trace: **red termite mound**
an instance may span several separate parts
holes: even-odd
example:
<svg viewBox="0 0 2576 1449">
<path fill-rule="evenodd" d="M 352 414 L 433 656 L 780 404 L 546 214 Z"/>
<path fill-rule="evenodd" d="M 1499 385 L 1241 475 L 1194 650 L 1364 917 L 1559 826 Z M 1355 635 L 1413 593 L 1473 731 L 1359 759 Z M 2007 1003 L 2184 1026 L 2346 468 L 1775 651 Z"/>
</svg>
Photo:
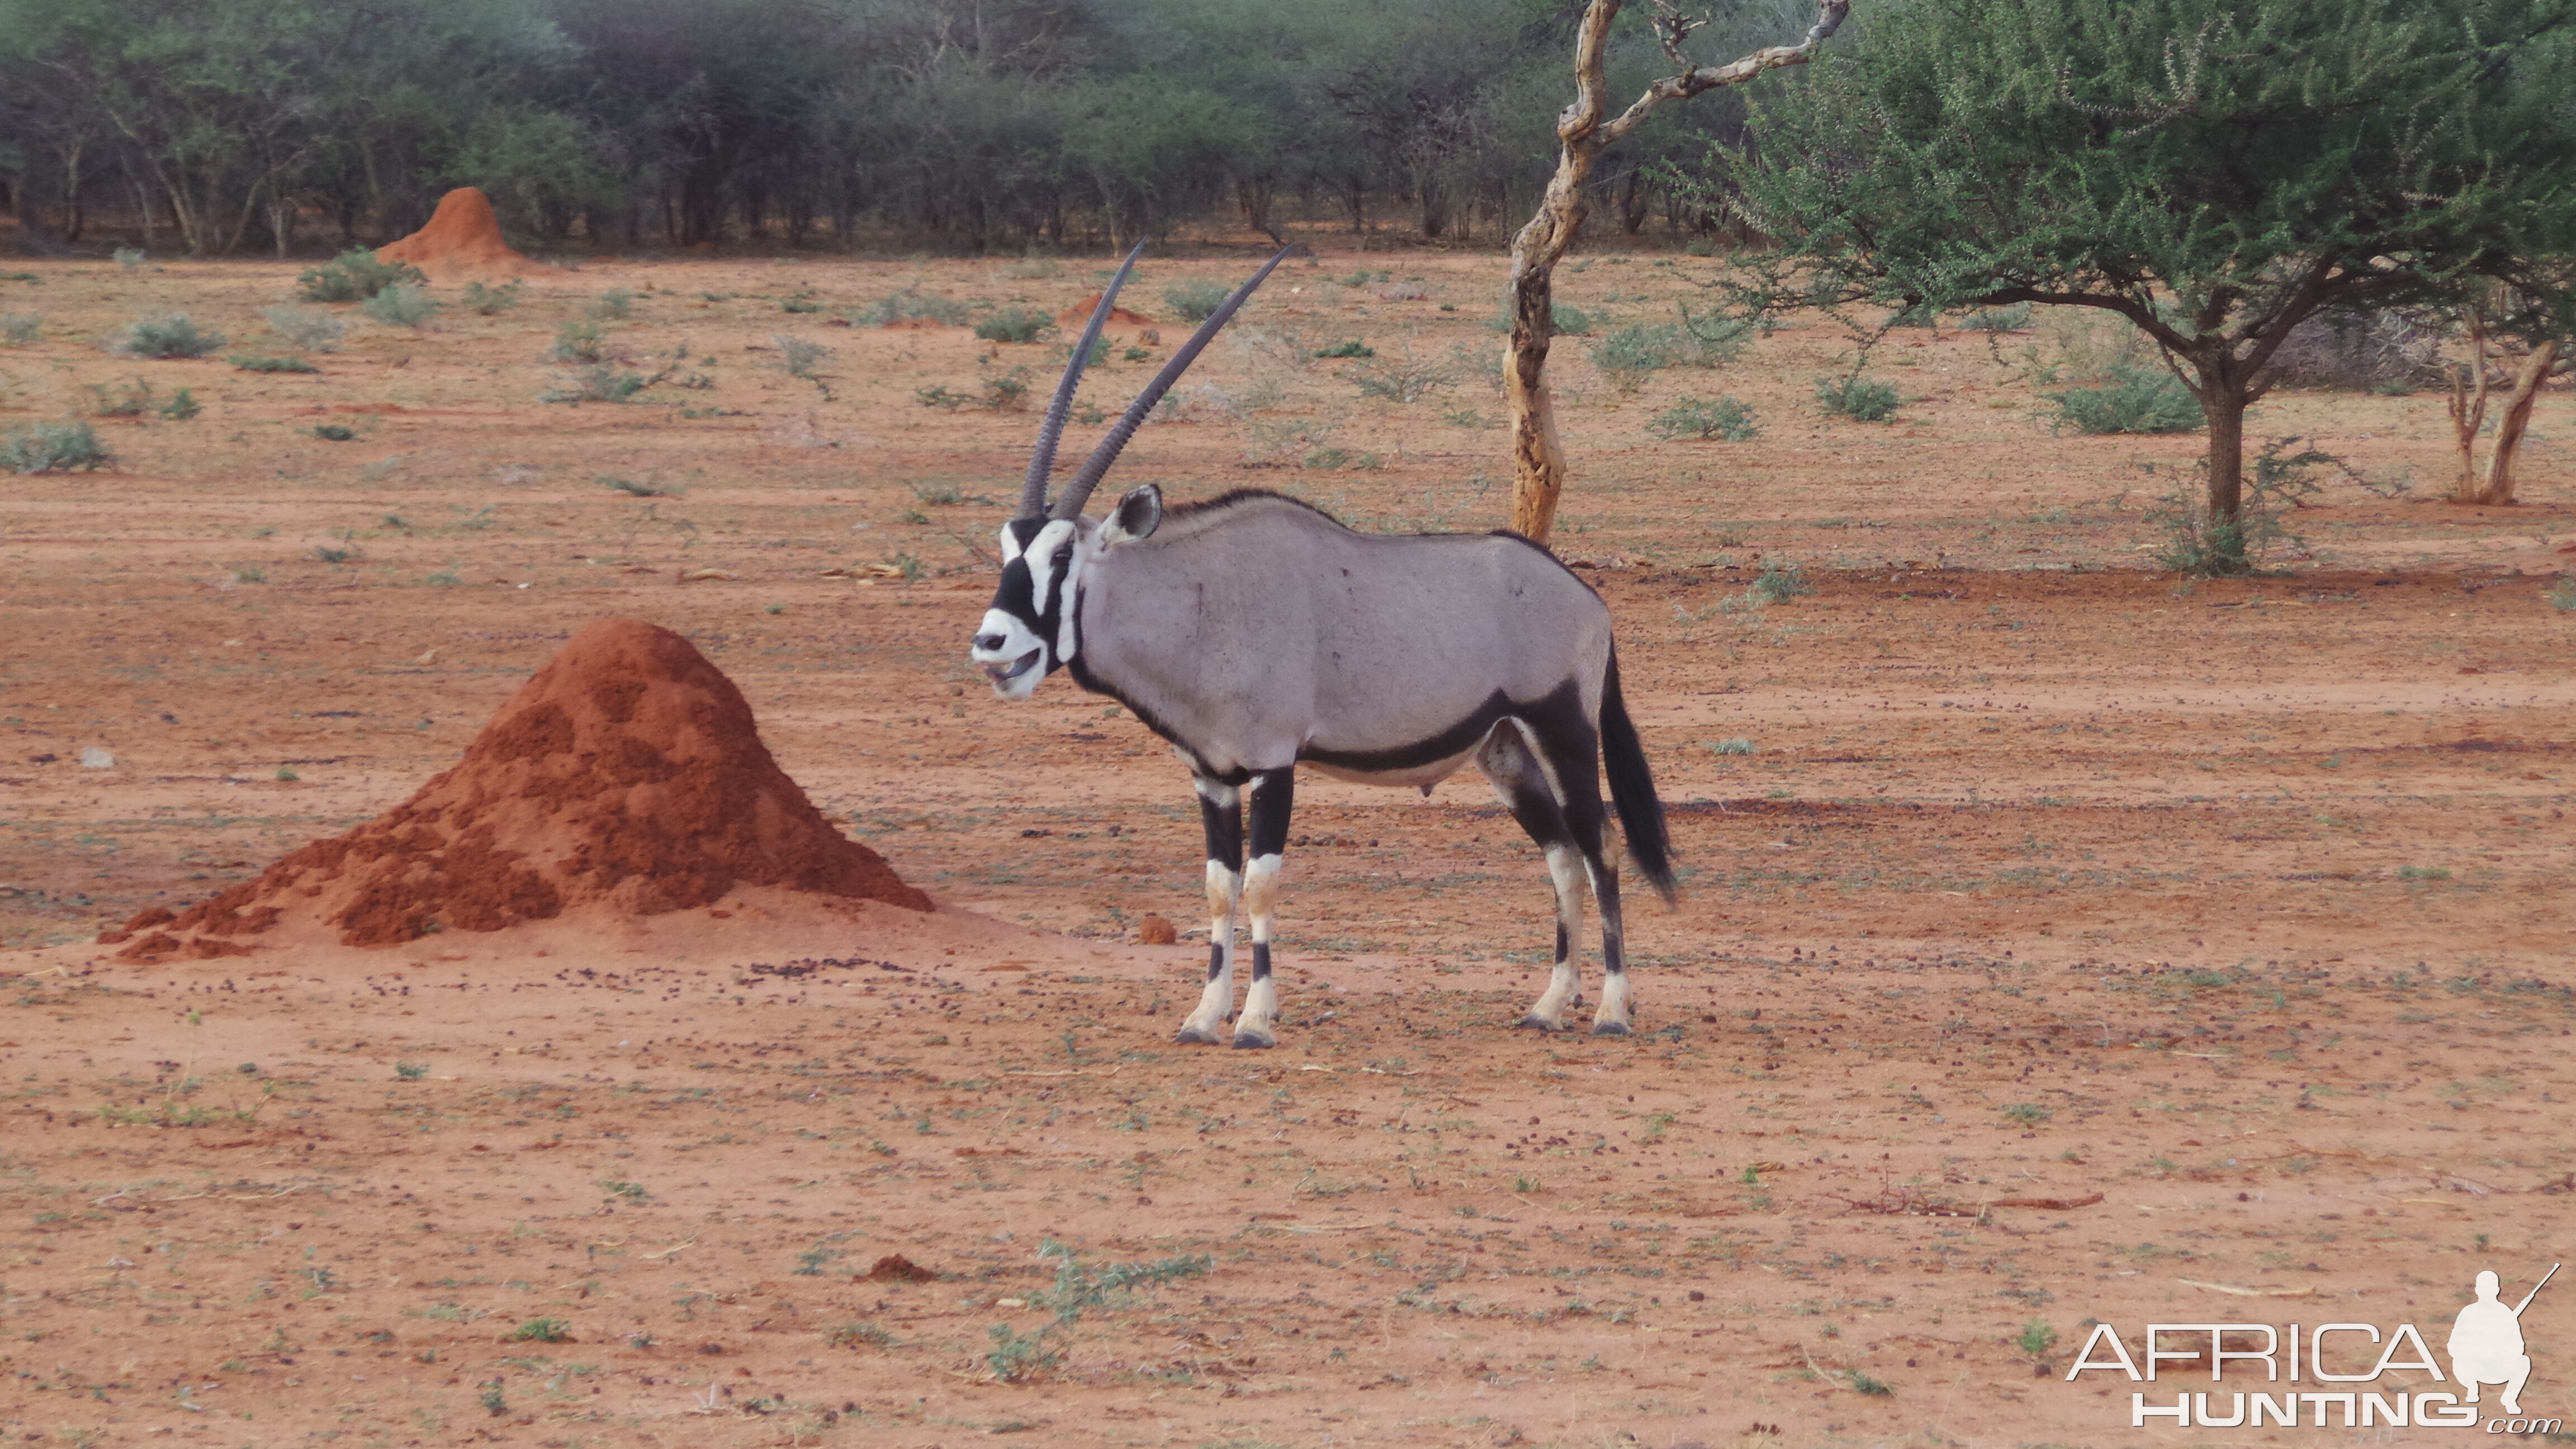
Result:
<svg viewBox="0 0 2576 1449">
<path fill-rule="evenodd" d="M 741 883 L 931 910 L 929 898 L 900 880 L 882 858 L 829 824 L 761 744 L 750 708 L 734 684 L 680 635 L 635 619 L 607 619 L 584 627 L 488 724 L 456 767 L 431 779 L 407 802 L 337 838 L 316 841 L 278 860 L 262 875 L 174 916 L 156 907 L 128 922 L 125 933 L 149 932 L 119 954 L 134 957 L 241 955 L 238 941 L 300 916 L 337 928 L 344 946 L 395 946 L 437 930 L 493 931 L 587 907 L 633 918 L 713 903 Z"/>
<path fill-rule="evenodd" d="M 435 277 L 518 275 L 535 270 L 535 264 L 506 244 L 491 203 L 478 188 L 466 187 L 450 191 L 441 200 L 424 228 L 376 251 L 379 262 L 408 263 Z"/>
<path fill-rule="evenodd" d="M 1057 315 L 1056 323 L 1068 332 L 1078 334 L 1099 304 L 1101 294 L 1096 292 Z M 1156 327 L 1152 319 L 1123 307 L 1113 307 L 1104 323 L 1104 332 L 1113 329 L 1128 330 Z"/>
</svg>

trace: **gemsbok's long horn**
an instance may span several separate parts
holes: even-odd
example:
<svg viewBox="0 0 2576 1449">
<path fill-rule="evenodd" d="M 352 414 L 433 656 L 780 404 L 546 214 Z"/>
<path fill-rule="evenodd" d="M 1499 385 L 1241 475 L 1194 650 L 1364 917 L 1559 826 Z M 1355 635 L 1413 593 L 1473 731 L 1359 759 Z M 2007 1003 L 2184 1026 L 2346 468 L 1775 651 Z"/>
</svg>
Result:
<svg viewBox="0 0 2576 1449">
<path fill-rule="evenodd" d="M 1046 491 L 1060 437 L 1085 363 L 1115 305 L 1115 299 L 1147 243 L 1140 239 L 1105 288 L 1074 349 L 1047 411 L 1031 457 L 1015 518 L 1038 518 L 1047 512 Z"/>
<path fill-rule="evenodd" d="M 1258 286 L 1297 247 L 1293 244 L 1282 248 L 1221 304 L 1152 379 L 1096 448 L 1048 513 L 1054 519 L 1070 519 L 1080 514 L 1090 494 L 1145 418 Z"/>
</svg>

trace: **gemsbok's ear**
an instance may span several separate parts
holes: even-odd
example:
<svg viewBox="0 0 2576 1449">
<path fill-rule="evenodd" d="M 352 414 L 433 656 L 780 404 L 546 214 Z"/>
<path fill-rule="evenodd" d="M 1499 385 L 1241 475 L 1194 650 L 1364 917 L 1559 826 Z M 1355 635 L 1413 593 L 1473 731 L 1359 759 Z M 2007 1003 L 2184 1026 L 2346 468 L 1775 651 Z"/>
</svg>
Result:
<svg viewBox="0 0 2576 1449">
<path fill-rule="evenodd" d="M 1102 529 L 1103 543 L 1113 546 L 1150 537 L 1158 528 L 1163 516 L 1163 505 L 1157 485 L 1145 484 L 1124 494 L 1112 510 Z"/>
</svg>

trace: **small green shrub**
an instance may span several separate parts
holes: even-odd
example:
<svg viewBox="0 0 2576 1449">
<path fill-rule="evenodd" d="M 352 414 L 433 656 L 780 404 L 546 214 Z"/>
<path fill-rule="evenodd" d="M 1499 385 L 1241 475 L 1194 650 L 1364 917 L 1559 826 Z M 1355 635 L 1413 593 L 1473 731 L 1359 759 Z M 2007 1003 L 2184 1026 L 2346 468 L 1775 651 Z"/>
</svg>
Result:
<svg viewBox="0 0 2576 1449">
<path fill-rule="evenodd" d="M 1855 1391 L 1865 1396 L 1882 1397 L 1892 1396 L 1894 1391 L 1891 1387 L 1865 1373 L 1856 1371 L 1851 1374 L 1851 1385 Z"/>
<path fill-rule="evenodd" d="M 1554 333 L 1561 335 L 1590 335 L 1595 325 L 1595 317 L 1581 309 L 1561 304 L 1552 304 L 1552 319 Z"/>
<path fill-rule="evenodd" d="M 1350 369 L 1342 375 L 1355 385 L 1362 397 L 1411 403 L 1453 383 L 1454 375 L 1449 369 L 1435 362 L 1415 359 L 1409 355 Z"/>
<path fill-rule="evenodd" d="M 521 282 L 515 279 L 497 288 L 491 287 L 480 281 L 470 282 L 461 300 L 463 306 L 479 315 L 492 316 L 508 310 L 519 300 Z"/>
<path fill-rule="evenodd" d="M 358 435 L 356 431 L 344 425 L 326 423 L 314 426 L 311 431 L 313 437 L 321 440 L 339 442 L 357 441 Z"/>
<path fill-rule="evenodd" d="M 1804 578 L 1802 568 L 1793 562 L 1784 564 L 1776 560 L 1767 560 L 1749 589 L 1750 594 L 1768 603 L 1781 603 L 1793 598 L 1814 592 L 1814 586 Z"/>
<path fill-rule="evenodd" d="M 1660 439 L 1715 439 L 1738 442 L 1751 440 L 1759 434 L 1752 411 L 1732 395 L 1717 398 L 1686 400 L 1648 422 L 1648 431 Z"/>
<path fill-rule="evenodd" d="M 156 409 L 156 416 L 171 421 L 185 421 L 194 419 L 202 413 L 202 406 L 194 397 L 191 389 L 183 387 L 177 390 L 175 395 Z"/>
<path fill-rule="evenodd" d="M 1163 291 L 1164 300 L 1177 316 L 1190 323 L 1202 322 L 1223 304 L 1232 290 L 1221 284 L 1203 279 L 1188 279 L 1172 284 Z"/>
<path fill-rule="evenodd" d="M 812 289 L 801 289 L 780 302 L 780 311 L 792 314 L 810 314 L 822 311 L 823 306 Z"/>
<path fill-rule="evenodd" d="M 147 256 L 142 250 L 129 247 L 118 247 L 112 253 L 112 259 L 122 269 L 129 271 L 138 270 Z"/>
<path fill-rule="evenodd" d="M 154 406 L 152 385 L 139 378 L 133 378 L 113 389 L 107 384 L 87 384 L 86 389 L 93 397 L 91 412 L 98 417 L 140 417 Z"/>
<path fill-rule="evenodd" d="M 442 306 L 421 287 L 407 284 L 396 284 L 383 289 L 360 303 L 360 311 L 372 320 L 382 323 L 418 329 Z"/>
<path fill-rule="evenodd" d="M 258 373 L 319 373 L 320 369 L 309 361 L 299 358 L 246 354 L 232 354 L 226 361 L 236 369 Z"/>
<path fill-rule="evenodd" d="M 2108 369 L 2107 380 L 2098 385 L 2043 393 L 2057 408 L 2060 423 L 2087 434 L 2161 434 L 2194 431 L 2206 421 L 2201 406 L 2179 379 L 2163 367 L 2119 362 Z"/>
<path fill-rule="evenodd" d="M 1351 359 L 1372 358 L 1376 356 L 1375 351 L 1356 338 L 1342 340 L 1315 351 L 1313 355 L 1320 359 Z"/>
<path fill-rule="evenodd" d="M 2024 1329 L 2016 1340 L 2016 1346 L 2026 1355 L 2035 1359 L 2045 1357 L 2054 1345 L 2057 1337 L 2055 1330 L 2044 1322 L 2033 1319 Z"/>
<path fill-rule="evenodd" d="M 1730 756 L 1750 756 L 1756 752 L 1756 748 L 1750 738 L 1736 737 L 1714 742 L 1711 747 L 1715 754 Z"/>
<path fill-rule="evenodd" d="M 993 342 L 1024 343 L 1035 342 L 1054 329 L 1054 321 L 1045 312 L 1013 306 L 1001 310 L 975 324 L 974 335 L 980 339 Z"/>
<path fill-rule="evenodd" d="M 344 253 L 328 264 L 305 271 L 298 277 L 299 295 L 305 301 L 332 303 L 360 302 L 396 284 L 422 285 L 428 279 L 416 268 L 404 263 L 380 263 L 371 250 L 355 249 Z"/>
<path fill-rule="evenodd" d="M 488 1382 L 479 1398 L 479 1403 L 493 1417 L 505 1416 L 509 1411 L 508 1405 L 502 1382 L 498 1378 Z"/>
<path fill-rule="evenodd" d="M 428 1069 L 425 1064 L 403 1061 L 398 1061 L 395 1068 L 398 1079 L 408 1081 L 420 1080 L 427 1075 Z"/>
<path fill-rule="evenodd" d="M 535 1318 L 522 1323 L 510 1335 L 511 1341 L 556 1343 L 569 1341 L 571 1337 L 569 1320 L 555 1318 Z"/>
<path fill-rule="evenodd" d="M 21 424 L 0 435 L 0 469 L 21 475 L 94 470 L 113 464 L 113 455 L 101 445 L 93 428 L 86 422 L 67 421 L 60 423 Z"/>
<path fill-rule="evenodd" d="M 792 377 L 811 380 L 817 367 L 834 356 L 832 349 L 822 344 L 806 339 L 780 335 L 772 337 L 779 351 L 784 369 Z"/>
<path fill-rule="evenodd" d="M 2032 304 L 2022 303 L 2007 307 L 1983 309 L 1968 315 L 1958 324 L 1965 330 L 1993 333 L 2020 331 L 2030 326 L 2033 313 Z"/>
<path fill-rule="evenodd" d="M 2576 576 L 2562 576 L 2553 586 L 2542 593 L 2543 600 L 2559 611 L 2576 611 Z"/>
<path fill-rule="evenodd" d="M 38 340 L 42 324 L 42 315 L 37 313 L 0 313 L 0 344 L 14 347 L 29 345 Z"/>
<path fill-rule="evenodd" d="M 203 357 L 219 349 L 225 341 L 221 334 L 198 330 L 188 313 L 171 313 L 137 319 L 111 346 L 111 350 L 121 354 L 152 359 L 192 358 Z"/>
<path fill-rule="evenodd" d="M 895 1341 L 894 1336 L 886 1330 L 863 1321 L 854 1321 L 831 1328 L 826 1335 L 827 1346 L 838 1348 L 854 1348 L 862 1345 L 881 1348 L 892 1346 Z"/>
<path fill-rule="evenodd" d="M 605 360 L 607 349 L 607 332 L 599 323 L 594 321 L 568 320 L 560 328 L 551 350 L 553 360 L 561 362 L 597 363 Z"/>
<path fill-rule="evenodd" d="M 1850 378 L 1828 378 L 1819 380 L 1816 396 L 1827 411 L 1865 422 L 1883 421 L 1893 416 L 1899 405 L 1898 393 L 1892 385 L 1854 375 Z"/>
<path fill-rule="evenodd" d="M 568 375 L 563 386 L 540 393 L 540 400 L 548 403 L 625 402 L 648 386 L 651 381 L 642 374 L 620 371 L 611 365 L 598 364 Z"/>
<path fill-rule="evenodd" d="M 2034 1104 L 2016 1103 L 2002 1109 L 2003 1115 L 2016 1125 L 2030 1127 L 2054 1117 L 2052 1111 Z"/>
<path fill-rule="evenodd" d="M 967 320 L 967 309 L 964 305 L 913 287 L 897 291 L 864 308 L 855 310 L 848 314 L 855 325 L 886 326 L 907 321 L 927 321 L 940 325 L 964 325 Z"/>
<path fill-rule="evenodd" d="M 623 320 L 628 317 L 636 294 L 628 288 L 614 288 L 595 297 L 587 309 L 587 316 L 596 321 Z"/>
<path fill-rule="evenodd" d="M 261 314 L 271 331 L 301 350 L 327 354 L 337 350 L 346 333 L 346 322 L 327 313 L 286 304 L 265 307 Z"/>
</svg>

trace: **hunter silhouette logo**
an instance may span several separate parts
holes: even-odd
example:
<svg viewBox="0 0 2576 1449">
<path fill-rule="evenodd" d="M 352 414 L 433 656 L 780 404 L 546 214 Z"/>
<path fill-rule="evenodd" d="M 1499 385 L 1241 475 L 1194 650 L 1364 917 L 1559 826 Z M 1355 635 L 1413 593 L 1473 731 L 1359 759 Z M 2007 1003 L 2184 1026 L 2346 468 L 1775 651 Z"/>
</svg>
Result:
<svg viewBox="0 0 2576 1449">
<path fill-rule="evenodd" d="M 2480 1271 L 2475 1280 L 2476 1299 L 2457 1314 L 2446 1348 L 2468 1403 L 2479 1404 L 2482 1384 L 2502 1384 L 2501 1406 L 2508 1415 L 2520 1415 L 2519 1395 L 2531 1375 L 2531 1360 L 2525 1351 L 2520 1316 L 2557 1269 L 2555 1264 L 2519 1303 L 2508 1309 L 2499 1299 L 2499 1277 L 2492 1271 Z"/>
<path fill-rule="evenodd" d="M 2444 1349 L 2448 1375 L 2415 1323 L 2399 1323 L 2389 1330 L 2362 1321 L 2280 1325 L 2216 1322 L 2147 1324 L 2141 1353 L 2133 1354 L 2112 1323 L 2097 1323 L 2064 1378 L 2073 1383 L 2089 1372 L 2113 1372 L 2140 1383 L 2189 1381 L 2205 1373 L 2209 1391 L 2183 1392 L 2168 1405 L 2133 1390 L 2128 1407 L 2129 1427 L 2143 1428 L 2156 1419 L 2178 1428 L 2474 1428 L 2493 1434 L 2557 1434 L 2561 1419 L 2524 1417 L 2520 1397 L 2534 1370 L 2521 1323 L 2526 1310 L 2559 1269 L 2554 1264 L 2517 1303 L 2502 1301 L 2500 1275 L 2488 1270 L 2475 1275 L 2473 1299 L 2456 1313 Z M 2407 1379 L 2388 1380 L 2392 1370 L 2422 1375 L 2442 1388 L 2408 1386 Z M 2499 1417 L 2486 1418 L 2482 1393 L 2498 1386 Z"/>
</svg>

